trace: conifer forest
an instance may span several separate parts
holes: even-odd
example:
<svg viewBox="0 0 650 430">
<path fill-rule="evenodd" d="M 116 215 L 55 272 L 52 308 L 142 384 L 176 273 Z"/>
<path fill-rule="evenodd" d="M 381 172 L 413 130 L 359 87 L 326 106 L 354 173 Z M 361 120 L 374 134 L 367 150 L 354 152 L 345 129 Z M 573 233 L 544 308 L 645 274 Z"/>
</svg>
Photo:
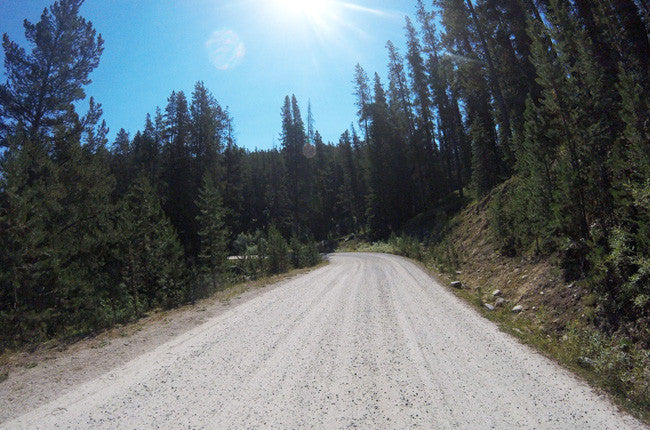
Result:
<svg viewBox="0 0 650 430">
<path fill-rule="evenodd" d="M 136 319 L 152 309 L 174 307 L 205 297 L 229 282 L 315 265 L 340 239 L 351 235 L 373 241 L 404 234 L 432 244 L 449 218 L 468 202 L 487 199 L 491 230 L 503 255 L 556 255 L 565 280 L 586 284 L 598 299 L 593 324 L 606 333 L 621 332 L 650 347 L 650 74 L 650 9 L 639 0 L 417 0 L 417 14 L 405 20 L 406 46 L 386 42 L 386 70 L 365 70 L 363 63 L 350 70 L 349 92 L 356 96 L 358 115 L 342 126 L 339 142 L 324 142 L 311 108 L 301 112 L 297 98 L 289 94 L 278 108 L 277 149 L 246 150 L 234 139 L 237 121 L 203 82 L 197 82 L 190 95 L 170 88 L 166 106 L 152 106 L 139 131 L 129 134 L 122 128 L 111 142 L 100 102 L 84 91 L 100 62 L 106 42 L 80 11 L 83 0 L 58 0 L 34 23 L 24 21 L 25 46 L 3 35 L 5 81 L 0 86 L 0 339 L 4 346 L 94 331 Z"/>
</svg>

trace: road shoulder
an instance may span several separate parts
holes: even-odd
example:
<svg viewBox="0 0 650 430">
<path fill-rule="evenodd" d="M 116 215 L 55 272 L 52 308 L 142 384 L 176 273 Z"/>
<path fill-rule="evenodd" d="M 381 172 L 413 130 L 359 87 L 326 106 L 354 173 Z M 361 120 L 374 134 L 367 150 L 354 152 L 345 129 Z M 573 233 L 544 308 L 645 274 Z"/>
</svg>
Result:
<svg viewBox="0 0 650 430">
<path fill-rule="evenodd" d="M 190 330 L 248 301 L 283 285 L 292 278 L 324 266 L 327 262 L 307 269 L 294 270 L 288 273 L 236 285 L 216 293 L 212 297 L 176 309 L 155 311 L 135 322 L 119 326 L 73 343 L 48 342 L 31 349 L 4 353 L 0 358 L 0 374 L 8 374 L 7 379 L 0 383 L 0 422 L 6 421 L 57 398 L 77 386 L 100 376 L 114 368 L 120 366 Z"/>
</svg>

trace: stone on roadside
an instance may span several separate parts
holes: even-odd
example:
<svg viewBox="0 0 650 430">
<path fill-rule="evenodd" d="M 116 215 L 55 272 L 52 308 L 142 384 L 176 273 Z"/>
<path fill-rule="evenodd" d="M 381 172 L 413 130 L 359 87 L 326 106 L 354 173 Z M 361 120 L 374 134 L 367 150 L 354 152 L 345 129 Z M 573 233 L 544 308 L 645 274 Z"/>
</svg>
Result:
<svg viewBox="0 0 650 430">
<path fill-rule="evenodd" d="M 523 311 L 523 306 L 519 305 L 517 305 L 513 307 L 512 310 L 513 313 L 519 313 Z"/>
<path fill-rule="evenodd" d="M 495 296 L 500 296 L 502 294 L 501 290 L 497 289 L 492 292 L 492 296 L 497 297 Z"/>
<path fill-rule="evenodd" d="M 493 304 L 485 303 L 484 305 L 488 310 L 493 311 L 495 310 L 495 306 L 491 305 Z"/>
<path fill-rule="evenodd" d="M 463 288 L 463 285 L 461 281 L 454 281 L 450 284 L 452 288 L 461 289 Z"/>
<path fill-rule="evenodd" d="M 584 368 L 593 368 L 595 367 L 597 363 L 593 359 L 586 357 L 582 356 L 577 359 L 579 365 Z"/>
<path fill-rule="evenodd" d="M 498 297 L 495 302 L 495 307 L 498 307 L 503 305 L 507 302 L 506 301 L 504 298 L 500 297 Z"/>
</svg>

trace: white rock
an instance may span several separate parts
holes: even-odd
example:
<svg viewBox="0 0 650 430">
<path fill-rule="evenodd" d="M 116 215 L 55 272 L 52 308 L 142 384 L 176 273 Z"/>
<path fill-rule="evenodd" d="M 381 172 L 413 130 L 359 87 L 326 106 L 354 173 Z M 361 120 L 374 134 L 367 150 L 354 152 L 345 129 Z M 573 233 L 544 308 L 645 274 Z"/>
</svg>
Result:
<svg viewBox="0 0 650 430">
<path fill-rule="evenodd" d="M 501 290 L 497 289 L 492 292 L 492 296 L 497 297 L 495 296 L 500 296 L 502 294 Z"/>
<path fill-rule="evenodd" d="M 523 307 L 521 305 L 517 305 L 512 308 L 512 312 L 517 313 L 521 312 L 522 310 L 523 312 Z"/>
<path fill-rule="evenodd" d="M 484 305 L 488 310 L 493 311 L 495 310 L 495 306 L 491 305 L 493 304 L 485 303 Z"/>
<path fill-rule="evenodd" d="M 463 285 L 461 281 L 454 281 L 450 283 L 451 287 L 458 289 L 462 289 L 463 287 Z"/>
</svg>

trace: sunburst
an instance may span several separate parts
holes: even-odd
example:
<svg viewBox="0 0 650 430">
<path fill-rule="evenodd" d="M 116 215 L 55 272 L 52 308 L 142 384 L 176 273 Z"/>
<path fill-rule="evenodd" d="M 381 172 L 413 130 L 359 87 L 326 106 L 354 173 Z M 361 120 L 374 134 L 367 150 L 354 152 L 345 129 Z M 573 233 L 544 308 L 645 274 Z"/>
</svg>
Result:
<svg viewBox="0 0 650 430">
<path fill-rule="evenodd" d="M 278 5 L 282 9 L 289 13 L 302 15 L 313 19 L 317 19 L 330 12 L 334 5 L 334 0 L 274 0 Z"/>
</svg>

